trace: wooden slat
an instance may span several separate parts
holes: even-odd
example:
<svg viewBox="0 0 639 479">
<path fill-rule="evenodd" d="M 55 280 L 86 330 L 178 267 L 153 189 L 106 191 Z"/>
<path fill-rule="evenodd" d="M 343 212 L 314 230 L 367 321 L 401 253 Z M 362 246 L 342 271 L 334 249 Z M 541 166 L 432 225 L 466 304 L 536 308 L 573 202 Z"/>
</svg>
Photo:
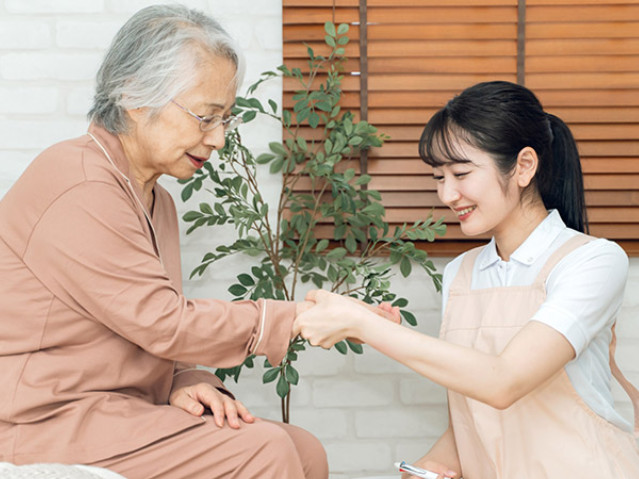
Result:
<svg viewBox="0 0 639 479">
<path fill-rule="evenodd" d="M 630 190 L 624 191 L 591 191 L 586 192 L 586 201 L 588 205 L 607 206 L 615 206 L 619 205 L 634 206 L 639 206 L 639 192 Z"/>
<path fill-rule="evenodd" d="M 379 8 L 369 9 L 369 22 L 373 23 L 402 24 L 421 24 L 425 25 L 448 24 L 475 24 L 498 23 L 517 23 L 517 11 L 516 2 L 510 2 L 508 6 L 483 7 L 474 5 L 453 9 L 447 6 L 443 7 L 427 7 L 420 5 L 408 11 L 394 6 L 390 8 Z"/>
<path fill-rule="evenodd" d="M 562 39 L 528 40 L 526 43 L 526 53 L 528 57 L 543 55 L 554 56 L 579 55 L 616 55 L 639 54 L 639 39 L 595 39 L 583 38 L 581 39 Z"/>
<path fill-rule="evenodd" d="M 312 42 L 308 42 L 307 45 L 296 43 L 285 43 L 283 46 L 284 58 L 297 58 L 308 59 L 308 52 L 307 47 L 310 46 L 316 55 L 320 55 L 327 56 L 330 52 L 329 48 L 324 43 Z M 359 56 L 359 47 L 356 43 L 351 42 L 345 46 L 346 56 L 354 58 Z"/>
<path fill-rule="evenodd" d="M 547 22 L 539 23 L 527 23 L 526 35 L 528 40 L 532 41 L 538 39 L 582 39 L 585 31 L 589 39 L 614 39 L 639 38 L 639 31 L 637 28 L 637 22 L 587 22 L 580 23 L 572 21 L 563 23 L 551 23 Z"/>
<path fill-rule="evenodd" d="M 590 72 L 594 73 L 601 72 L 636 72 L 639 59 L 639 55 L 607 55 L 601 56 L 584 55 L 581 56 L 529 57 L 526 62 L 526 70 L 527 74 L 540 73 L 569 72 Z M 639 30 L 639 24 L 636 28 Z"/>
<path fill-rule="evenodd" d="M 379 74 L 372 76 L 369 81 L 369 88 L 374 91 L 401 91 L 434 90 L 445 88 L 463 89 L 478 82 L 491 81 L 495 79 L 495 75 L 487 73 L 485 74 L 434 74 L 430 75 L 404 74 Z M 506 78 L 513 76 L 511 75 L 499 75 Z"/>
<path fill-rule="evenodd" d="M 569 5 L 576 5 L 580 7 L 586 5 L 611 5 L 636 4 L 636 0 L 526 0 L 527 6 L 550 5 L 554 6 Z"/>
<path fill-rule="evenodd" d="M 423 73 L 427 74 L 438 73 L 510 73 L 516 72 L 516 58 L 507 56 L 485 56 L 483 57 L 472 57 L 468 58 L 460 57 L 453 58 L 443 57 L 418 58 L 408 57 L 403 57 L 371 58 L 369 62 L 369 71 L 373 74 L 382 73 L 391 71 L 399 73 Z"/>
<path fill-rule="evenodd" d="M 452 58 L 442 57 L 426 57 L 422 58 L 402 57 L 378 57 L 369 59 L 369 70 L 371 74 L 392 72 L 402 73 L 514 73 L 516 69 L 516 59 L 512 57 L 490 56 L 492 57 L 473 57 L 469 58 L 459 57 Z M 304 73 L 308 73 L 309 69 L 307 58 L 300 57 L 287 60 L 288 69 L 299 68 Z M 356 57 L 347 59 L 344 63 L 344 71 L 360 71 L 360 60 Z M 448 98 L 454 94 L 453 90 L 447 89 Z"/>
<path fill-rule="evenodd" d="M 592 73 L 572 72 L 569 76 L 564 73 L 531 73 L 527 74 L 527 85 L 533 89 L 552 89 L 556 88 L 563 89 L 616 89 L 639 88 L 639 72 Z"/>
<path fill-rule="evenodd" d="M 639 122 L 639 108 L 634 106 L 625 108 L 621 107 L 609 107 L 593 108 L 589 107 L 585 108 L 578 106 L 567 106 L 558 108 L 546 108 L 546 110 L 560 117 L 568 124 L 589 123 L 635 123 Z"/>
<path fill-rule="evenodd" d="M 284 27 L 284 34 L 288 43 L 303 42 L 307 43 L 312 42 L 323 42 L 326 34 L 324 24 L 296 24 L 286 25 Z M 359 26 L 355 25 L 351 25 L 349 28 L 348 35 L 349 39 L 357 39 L 359 36 Z"/>
<path fill-rule="evenodd" d="M 614 158 L 606 157 L 602 157 L 600 158 L 582 158 L 581 161 L 583 171 L 587 173 L 639 173 L 639 157 Z"/>
<path fill-rule="evenodd" d="M 283 25 L 300 24 L 319 24 L 323 25 L 328 20 L 333 21 L 333 8 L 302 8 L 298 9 L 292 8 L 285 8 L 283 12 Z M 350 24 L 358 22 L 359 16 L 357 8 L 336 8 L 334 20 L 335 24 L 344 23 Z M 289 39 L 284 38 L 285 42 Z"/>
<path fill-rule="evenodd" d="M 422 7 L 426 6 L 431 7 L 462 7 L 466 8 L 471 7 L 510 6 L 517 5 L 517 0 L 368 0 L 367 3 L 369 7 L 390 7 Z"/>
<path fill-rule="evenodd" d="M 639 97 L 635 89 L 603 90 L 571 90 L 563 89 L 561 90 L 537 90 L 535 93 L 546 108 L 551 107 L 579 105 L 583 107 L 597 106 L 610 107 L 620 107 L 639 106 Z"/>
<path fill-rule="evenodd" d="M 516 56 L 516 40 L 479 40 L 473 41 L 467 40 L 447 41 L 433 40 L 431 41 L 406 41 L 402 42 L 396 41 L 374 42 L 369 45 L 369 56 L 373 57 L 387 57 L 396 55 L 398 51 L 402 51 L 403 55 L 411 57 L 432 56 L 459 56 L 463 57 L 484 56 Z"/>
<path fill-rule="evenodd" d="M 398 25 L 395 24 L 391 25 L 371 25 L 369 28 L 369 41 L 374 42 L 379 41 L 398 40 L 511 40 L 516 34 L 517 28 L 515 24 L 493 24 L 489 25 L 475 24 L 458 24 L 426 25 L 418 24 Z"/>
<path fill-rule="evenodd" d="M 545 6 L 536 6 L 527 1 L 526 17 L 528 22 L 533 23 L 538 23 L 543 22 L 547 23 L 556 22 L 590 22 L 613 21 L 635 21 L 639 20 L 639 5 L 636 1 L 631 4 L 623 5 L 619 4 L 611 5 L 583 5 L 578 8 L 557 4 Z"/>
<path fill-rule="evenodd" d="M 359 0 L 282 0 L 282 4 L 284 8 L 285 13 L 289 10 L 293 9 L 293 7 L 306 7 L 306 9 L 313 9 L 317 7 L 358 7 L 359 3 Z"/>
</svg>

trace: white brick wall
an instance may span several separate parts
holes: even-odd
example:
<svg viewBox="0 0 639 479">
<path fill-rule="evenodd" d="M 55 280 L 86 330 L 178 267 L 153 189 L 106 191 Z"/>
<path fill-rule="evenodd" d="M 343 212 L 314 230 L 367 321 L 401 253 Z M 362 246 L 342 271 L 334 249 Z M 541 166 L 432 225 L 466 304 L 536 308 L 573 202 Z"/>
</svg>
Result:
<svg viewBox="0 0 639 479">
<path fill-rule="evenodd" d="M 139 0 L 0 0 L 0 197 L 4 194 L 34 156 L 53 142 L 82 134 L 86 129 L 86 116 L 92 93 L 92 80 L 101 57 L 115 31 L 135 10 L 154 2 Z M 392 461 L 416 458 L 426 451 L 446 426 L 445 392 L 439 387 L 368 348 L 363 356 L 344 355 L 319 349 L 303 353 L 298 364 L 302 379 L 293 392 L 291 421 L 312 430 L 323 442 L 328 452 L 333 479 L 344 479 L 392 473 Z M 248 58 L 247 85 L 263 70 L 272 69 L 281 63 L 281 0 L 194 0 L 183 3 L 208 11 L 217 17 L 239 41 Z M 635 383 L 639 385 L 639 294 L 639 259 L 633 257 L 625 302 L 619 323 L 619 362 Z M 439 299 L 426 277 L 418 274 L 408 281 L 397 278 L 395 287 L 406 294 L 420 322 L 419 330 L 429 334 L 437 334 L 439 322 Z M 272 384 L 261 384 L 261 369 L 258 365 L 255 371 L 244 372 L 239 384 L 228 385 L 255 413 L 274 419 L 280 418 L 279 403 Z M 186 290 L 190 296 L 230 298 L 226 290 L 235 273 L 247 264 L 247 260 L 233 258 L 201 279 L 186 282 Z M 218 228 L 213 245 L 209 231 L 183 237 L 183 260 L 185 275 L 198 263 L 204 249 L 229 240 L 233 232 L 231 228 Z M 281 136 L 275 124 L 265 124 L 245 132 L 245 137 L 255 150 L 264 150 L 268 142 Z M 281 85 L 274 81 L 261 93 L 264 98 L 279 99 Z M 162 182 L 174 193 L 180 213 L 188 208 L 179 201 L 179 186 L 165 178 Z M 616 395 L 624 412 L 631 414 L 628 403 L 618 389 Z M 277 178 L 272 178 L 269 189 L 274 196 L 278 187 Z M 436 259 L 437 268 L 443 268 L 447 259 Z"/>
</svg>

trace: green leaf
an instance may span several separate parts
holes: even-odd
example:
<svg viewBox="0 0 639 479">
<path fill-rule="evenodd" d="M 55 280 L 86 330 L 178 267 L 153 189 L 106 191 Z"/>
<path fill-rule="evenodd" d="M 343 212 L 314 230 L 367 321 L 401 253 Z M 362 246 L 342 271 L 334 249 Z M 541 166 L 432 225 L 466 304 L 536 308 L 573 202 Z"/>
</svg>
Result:
<svg viewBox="0 0 639 479">
<path fill-rule="evenodd" d="M 243 286 L 239 284 L 234 284 L 228 288 L 228 290 L 233 296 L 240 297 L 247 293 L 247 289 Z"/>
<path fill-rule="evenodd" d="M 268 102 L 270 106 L 273 113 L 277 113 L 278 106 L 276 102 L 274 100 L 270 99 L 269 98 Z"/>
<path fill-rule="evenodd" d="M 252 121 L 257 115 L 257 113 L 258 112 L 250 110 L 252 111 L 246 111 L 242 116 L 242 123 L 248 123 Z"/>
<path fill-rule="evenodd" d="M 282 118 L 286 127 L 290 127 L 292 118 L 291 117 L 291 112 L 288 110 L 284 110 L 282 114 Z"/>
<path fill-rule="evenodd" d="M 339 247 L 332 250 L 326 255 L 329 259 L 336 260 L 340 259 L 344 257 L 345 257 L 347 252 L 345 248 Z"/>
<path fill-rule="evenodd" d="M 363 141 L 363 138 L 359 136 L 354 136 L 349 139 L 348 144 L 352 146 L 356 146 L 360 145 Z"/>
<path fill-rule="evenodd" d="M 326 239 L 323 239 L 318 242 L 318 243 L 315 250 L 317 254 L 323 251 L 328 247 L 329 243 L 330 242 Z"/>
<path fill-rule="evenodd" d="M 334 23 L 327 21 L 324 26 L 325 30 L 326 33 L 330 36 L 335 37 L 337 34 L 336 29 Z M 341 29 L 341 24 L 340 27 Z"/>
<path fill-rule="evenodd" d="M 184 188 L 181 193 L 181 197 L 184 202 L 186 202 L 192 195 L 194 187 L 194 183 L 188 183 Z"/>
<path fill-rule="evenodd" d="M 404 298 L 397 298 L 392 304 L 392 306 L 396 306 L 402 308 L 408 305 L 408 300 Z"/>
<path fill-rule="evenodd" d="M 288 364 L 285 369 L 286 375 L 286 379 L 290 384 L 297 385 L 299 381 L 299 374 L 298 372 L 292 365 Z"/>
<path fill-rule="evenodd" d="M 335 349 L 342 354 L 347 354 L 347 346 L 344 341 L 340 341 L 334 345 Z"/>
<path fill-rule="evenodd" d="M 273 161 L 270 166 L 269 170 L 271 174 L 275 174 L 280 172 L 281 171 L 284 164 L 284 158 L 280 157 L 279 157 Z"/>
<path fill-rule="evenodd" d="M 248 101 L 250 107 L 254 108 L 260 111 L 260 112 L 264 112 L 264 109 L 260 101 L 256 98 L 250 98 Z"/>
<path fill-rule="evenodd" d="M 339 25 L 337 29 L 337 34 L 341 35 L 345 35 L 348 31 L 349 29 L 349 25 L 345 23 L 343 23 Z"/>
<path fill-rule="evenodd" d="M 336 46 L 336 42 L 335 37 L 334 37 L 327 35 L 325 37 L 325 41 L 328 46 L 335 48 Z"/>
<path fill-rule="evenodd" d="M 280 368 L 274 368 L 266 371 L 263 376 L 262 380 L 264 384 L 274 381 L 278 376 L 280 372 Z"/>
<path fill-rule="evenodd" d="M 349 234 L 346 238 L 345 243 L 346 248 L 348 252 L 353 253 L 356 251 L 357 247 L 357 243 L 353 235 Z"/>
<path fill-rule="evenodd" d="M 195 221 L 203 216 L 202 213 L 195 211 L 188 211 L 182 217 L 184 221 L 189 222 Z"/>
<path fill-rule="evenodd" d="M 400 310 L 400 315 L 411 325 L 416 327 L 417 323 L 415 316 L 411 313 L 407 311 L 403 310 Z"/>
<path fill-rule="evenodd" d="M 281 143 L 277 142 L 270 142 L 269 145 L 269 149 L 275 153 L 277 155 L 285 156 L 287 155 L 287 151 L 286 149 Z"/>
<path fill-rule="evenodd" d="M 412 270 L 412 266 L 409 258 L 408 257 L 404 257 L 401 261 L 400 266 L 400 271 L 402 275 L 402 276 L 407 277 L 409 276 Z"/>
<path fill-rule="evenodd" d="M 241 274 L 237 276 L 237 277 L 240 283 L 244 286 L 250 287 L 255 285 L 255 283 L 253 279 L 250 275 L 246 274 Z"/>
<path fill-rule="evenodd" d="M 309 117 L 308 121 L 310 126 L 313 128 L 317 128 L 317 125 L 318 127 L 320 121 L 320 117 L 317 113 L 313 112 L 312 112 Z"/>
<path fill-rule="evenodd" d="M 279 397 L 282 398 L 286 397 L 289 391 L 290 387 L 284 375 L 280 375 L 276 388 L 276 391 Z"/>
<path fill-rule="evenodd" d="M 209 215 L 213 215 L 214 214 L 213 210 L 209 204 L 207 203 L 200 203 L 199 207 L 201 212 Z"/>
<path fill-rule="evenodd" d="M 296 139 L 296 141 L 298 145 L 303 152 L 306 152 L 308 148 L 307 145 L 306 141 L 302 136 L 298 136 Z"/>
<path fill-rule="evenodd" d="M 258 156 L 255 160 L 257 164 L 266 164 L 275 158 L 275 155 L 267 153 L 263 153 Z"/>
<path fill-rule="evenodd" d="M 363 347 L 361 344 L 350 342 L 352 341 L 346 340 L 347 343 L 349 348 L 355 353 L 358 354 L 363 354 Z"/>
</svg>

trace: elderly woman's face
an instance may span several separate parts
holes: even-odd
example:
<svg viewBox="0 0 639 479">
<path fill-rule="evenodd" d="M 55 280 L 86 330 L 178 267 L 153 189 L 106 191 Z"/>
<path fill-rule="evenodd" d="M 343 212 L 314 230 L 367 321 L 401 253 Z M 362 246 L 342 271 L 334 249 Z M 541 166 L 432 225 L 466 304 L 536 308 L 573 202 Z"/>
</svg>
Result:
<svg viewBox="0 0 639 479">
<path fill-rule="evenodd" d="M 199 121 L 174 103 L 181 105 L 200 117 L 215 115 L 228 116 L 235 100 L 235 66 L 229 59 L 203 53 L 196 71 L 185 71 L 184 75 L 194 75 L 194 87 L 175 98 L 161 110 L 157 116 L 150 118 L 145 108 L 128 111 L 133 127 L 122 139 L 126 154 L 137 180 L 144 185 L 155 180 L 164 173 L 182 180 L 188 178 L 207 161 L 213 150 L 224 146 L 225 132 L 222 125 L 205 132 L 200 130 Z"/>
</svg>

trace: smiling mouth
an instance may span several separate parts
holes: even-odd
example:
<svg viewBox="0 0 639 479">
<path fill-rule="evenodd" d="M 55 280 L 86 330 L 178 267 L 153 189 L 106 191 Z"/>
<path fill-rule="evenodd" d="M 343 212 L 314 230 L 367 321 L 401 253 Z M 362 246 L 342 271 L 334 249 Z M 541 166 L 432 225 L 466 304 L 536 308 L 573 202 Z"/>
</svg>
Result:
<svg viewBox="0 0 639 479">
<path fill-rule="evenodd" d="M 467 215 L 476 209 L 477 205 L 468 207 L 458 210 L 454 210 L 458 218 L 463 217 Z"/>
<path fill-rule="evenodd" d="M 192 161 L 197 168 L 201 168 L 208 159 L 209 158 L 203 158 L 192 155 L 186 152 L 186 156 Z"/>
</svg>

